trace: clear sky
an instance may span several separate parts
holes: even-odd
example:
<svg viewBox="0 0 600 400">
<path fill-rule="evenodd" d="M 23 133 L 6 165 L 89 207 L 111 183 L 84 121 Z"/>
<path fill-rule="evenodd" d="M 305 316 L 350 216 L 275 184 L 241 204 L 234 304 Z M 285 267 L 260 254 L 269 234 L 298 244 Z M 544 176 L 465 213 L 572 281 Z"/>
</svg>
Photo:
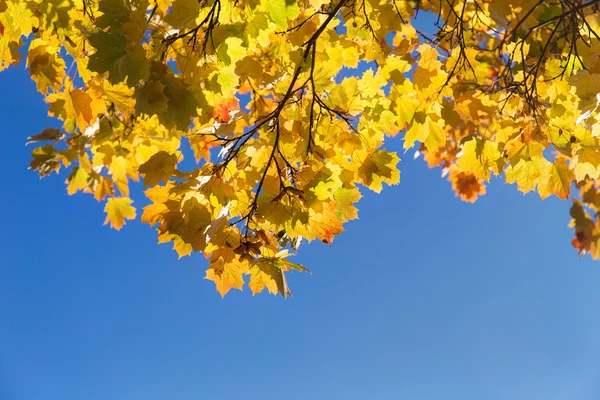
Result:
<svg viewBox="0 0 600 400">
<path fill-rule="evenodd" d="M 350 222 L 331 247 L 318 243 L 302 245 L 296 260 L 312 270 L 313 274 L 290 274 L 288 280 L 295 297 L 287 300 L 264 293 L 253 297 L 249 290 L 233 291 L 222 300 L 211 282 L 203 279 L 207 263 L 200 254 L 179 260 L 168 244 L 158 246 L 153 228 L 131 221 L 120 233 L 103 225 L 103 206 L 88 195 L 67 196 L 63 175 L 40 180 L 28 167 L 30 147 L 25 146 L 26 137 L 57 123 L 45 117 L 47 108 L 22 66 L 0 73 L 0 132 L 5 142 L 0 195 L 0 400 L 53 400 L 344 399 L 493 400 L 497 399 L 592 400 L 600 399 L 600 263 L 578 256 L 570 246 L 569 203 L 518 194 L 515 187 L 496 182 L 474 206 L 456 200 L 447 181 L 409 153 L 402 155 L 400 186 L 388 187 L 379 195 L 365 191 L 357 221 Z M 387 147 L 401 151 L 400 138 L 390 140 Z M 135 206 L 144 206 L 144 197 L 137 195 Z"/>
</svg>

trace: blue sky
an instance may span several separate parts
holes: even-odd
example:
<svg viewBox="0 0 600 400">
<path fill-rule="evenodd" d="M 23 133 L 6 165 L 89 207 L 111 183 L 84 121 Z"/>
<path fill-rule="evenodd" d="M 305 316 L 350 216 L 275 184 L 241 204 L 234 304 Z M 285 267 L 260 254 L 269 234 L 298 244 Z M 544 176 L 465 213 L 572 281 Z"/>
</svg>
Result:
<svg viewBox="0 0 600 400">
<path fill-rule="evenodd" d="M 291 274 L 288 279 L 295 297 L 291 299 L 233 291 L 222 300 L 211 282 L 202 279 L 208 263 L 199 255 L 179 260 L 168 245 L 157 246 L 154 229 L 134 221 L 118 232 L 103 226 L 103 206 L 87 195 L 67 196 L 62 175 L 41 180 L 27 168 L 31 148 L 25 147 L 26 137 L 56 123 L 46 117 L 46 107 L 22 66 L 0 73 L 1 134 L 6 142 L 1 179 L 0 208 L 3 212 L 0 250 L 0 400 L 64 400 L 333 399 L 503 400 L 507 399 L 588 400 L 600 399 L 600 263 L 578 257 L 570 246 L 569 203 L 518 194 L 515 187 L 495 182 L 474 206 L 455 199 L 449 183 L 411 154 L 403 154 L 401 185 L 385 189 L 379 196 L 365 190 L 358 221 L 352 221 L 330 247 L 319 243 L 302 246 L 296 260 L 310 268 L 314 274 Z M 399 138 L 390 140 L 388 148 L 402 150 Z M 135 206 L 144 206 L 143 197 L 137 196 Z"/>
</svg>

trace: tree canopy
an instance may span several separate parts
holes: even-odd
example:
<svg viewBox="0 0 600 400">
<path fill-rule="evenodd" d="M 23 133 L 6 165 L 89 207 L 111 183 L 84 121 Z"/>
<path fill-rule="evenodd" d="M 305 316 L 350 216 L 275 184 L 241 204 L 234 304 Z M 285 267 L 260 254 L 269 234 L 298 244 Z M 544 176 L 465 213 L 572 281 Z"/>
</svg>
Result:
<svg viewBox="0 0 600 400">
<path fill-rule="evenodd" d="M 535 191 L 543 198 L 554 196 L 572 201 L 573 247 L 600 259 L 600 113 L 600 0 L 441 0 L 437 1 L 373 0 L 0 0 L 0 70 L 23 62 L 49 107 L 48 114 L 62 121 L 62 128 L 47 128 L 27 140 L 35 145 L 30 166 L 43 177 L 64 169 L 68 194 L 88 193 L 104 204 L 106 223 L 118 230 L 135 217 L 157 229 L 159 243 L 171 243 L 180 257 L 201 251 L 210 262 L 206 274 L 222 295 L 247 284 L 254 294 L 263 290 L 289 296 L 286 272 L 308 270 L 290 260 L 302 241 L 318 240 L 330 244 L 346 222 L 356 218 L 362 187 L 378 192 L 399 182 L 398 155 L 385 149 L 384 141 L 402 140 L 404 149 L 414 148 L 430 167 L 440 167 L 459 198 L 470 203 L 485 193 L 490 178 L 502 179 L 524 193 Z M 130 197 L 130 183 L 141 181 L 149 204 L 137 211 Z M 433 15 L 432 29 L 419 30 L 419 15 Z"/>
</svg>

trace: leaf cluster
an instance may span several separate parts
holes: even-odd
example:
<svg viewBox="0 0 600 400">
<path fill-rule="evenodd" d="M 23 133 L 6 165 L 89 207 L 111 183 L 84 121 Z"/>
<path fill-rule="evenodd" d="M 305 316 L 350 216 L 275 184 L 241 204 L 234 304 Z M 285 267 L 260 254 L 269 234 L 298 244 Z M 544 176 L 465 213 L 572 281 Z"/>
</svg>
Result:
<svg viewBox="0 0 600 400">
<path fill-rule="evenodd" d="M 378 192 L 399 182 L 398 155 L 385 149 L 385 140 L 403 140 L 405 150 L 412 148 L 432 167 L 440 167 L 459 198 L 471 203 L 486 192 L 486 184 L 494 177 L 516 185 L 520 191 L 573 200 L 572 216 L 576 237 L 572 244 L 581 252 L 600 258 L 599 186 L 600 168 L 600 45 L 598 0 L 540 0 L 533 4 L 520 0 L 447 0 L 431 2 L 419 0 L 0 0 L 0 70 L 23 62 L 48 106 L 48 114 L 63 121 L 60 129 L 49 128 L 28 139 L 35 147 L 30 166 L 43 177 L 66 168 L 67 193 L 87 192 L 105 204 L 106 223 L 118 230 L 139 214 L 142 222 L 156 227 L 159 243 L 170 243 L 180 257 L 199 251 L 210 261 L 206 276 L 222 295 L 247 284 L 254 294 L 263 290 L 290 296 L 286 273 L 307 269 L 289 260 L 303 240 L 331 243 L 348 221 L 358 218 L 357 206 L 363 187 Z M 133 206 L 130 190 L 143 183 L 149 203 L 140 212 Z M 436 15 L 430 33 L 418 29 L 419 14 Z"/>
</svg>

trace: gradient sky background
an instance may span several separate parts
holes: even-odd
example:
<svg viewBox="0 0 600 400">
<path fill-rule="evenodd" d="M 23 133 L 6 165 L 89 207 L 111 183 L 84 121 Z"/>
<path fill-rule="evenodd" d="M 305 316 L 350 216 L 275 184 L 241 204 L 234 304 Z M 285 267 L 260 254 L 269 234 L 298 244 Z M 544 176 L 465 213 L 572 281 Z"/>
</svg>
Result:
<svg viewBox="0 0 600 400">
<path fill-rule="evenodd" d="M 62 175 L 41 180 L 27 168 L 31 148 L 25 146 L 26 137 L 57 123 L 45 117 L 47 108 L 22 66 L 1 73 L 0 132 L 6 143 L 0 175 L 2 221 L 0 235 L 0 400 L 42 400 L 353 399 L 496 400 L 516 399 L 597 400 L 600 396 L 600 264 L 587 258 L 579 259 L 569 243 L 573 232 L 568 228 L 570 203 L 551 199 L 542 202 L 537 195 L 522 196 L 515 187 L 496 182 L 488 187 L 488 194 L 472 205 L 459 202 L 438 170 L 429 170 L 422 160 L 412 160 L 412 152 L 401 156 L 402 183 L 379 194 L 364 191 L 358 221 L 352 221 L 330 247 L 319 243 L 301 246 L 297 260 L 311 269 L 313 274 L 290 274 L 289 282 L 295 297 L 288 300 L 263 293 L 252 298 L 250 290 L 232 291 L 222 300 L 212 283 L 203 279 L 207 263 L 200 254 L 179 260 L 168 244 L 157 246 L 155 230 L 138 222 L 130 222 L 120 233 L 103 226 L 103 206 L 88 195 L 67 196 Z M 401 151 L 400 138 L 389 140 L 387 147 Z M 135 206 L 145 205 L 144 197 L 137 195 Z"/>
</svg>

